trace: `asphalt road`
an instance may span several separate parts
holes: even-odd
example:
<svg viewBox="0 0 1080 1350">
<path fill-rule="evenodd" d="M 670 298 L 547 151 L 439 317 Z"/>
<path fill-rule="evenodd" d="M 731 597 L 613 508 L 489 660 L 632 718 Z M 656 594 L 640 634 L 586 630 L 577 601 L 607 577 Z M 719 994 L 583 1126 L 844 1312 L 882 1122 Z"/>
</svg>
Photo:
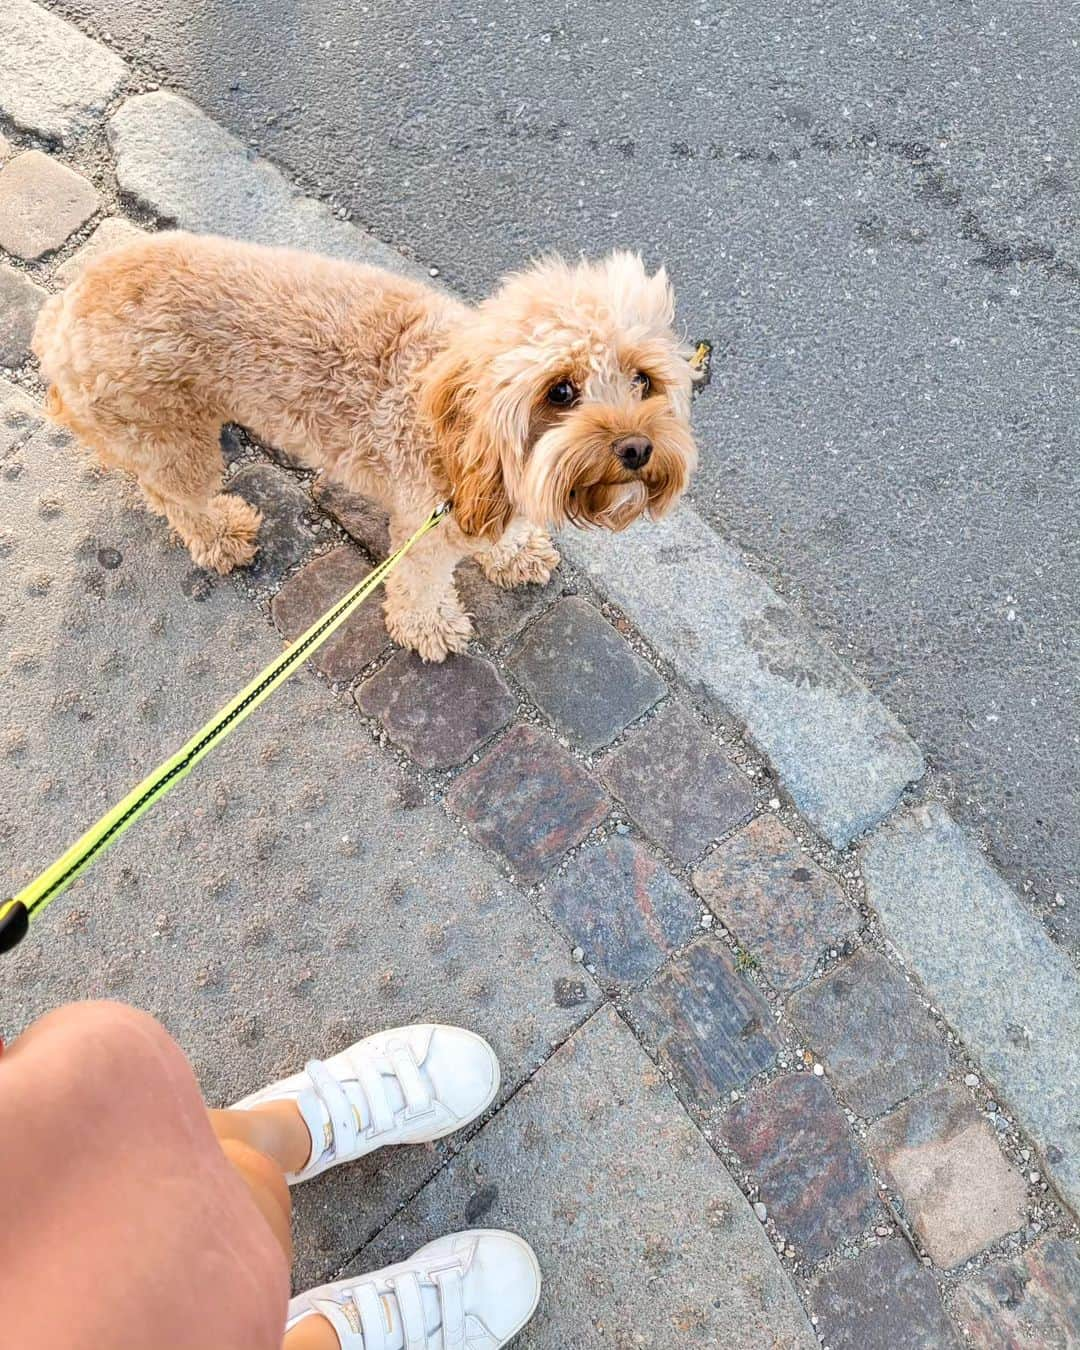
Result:
<svg viewBox="0 0 1080 1350">
<path fill-rule="evenodd" d="M 595 253 L 616 244 L 636 246 L 674 273 L 687 333 L 713 337 L 718 353 L 713 389 L 698 404 L 705 457 L 693 495 L 699 508 L 799 605 L 901 716 L 930 757 L 958 815 L 981 829 L 995 858 L 1062 939 L 1080 953 L 1079 484 L 1076 411 L 1080 286 L 1080 3 L 1023 6 L 962 0 L 786 0 L 730 5 L 599 1 L 492 5 L 340 0 L 66 0 L 56 7 L 193 99 L 306 185 L 332 194 L 378 236 L 439 269 L 447 283 L 479 296 L 504 269 L 543 248 Z"/>
</svg>

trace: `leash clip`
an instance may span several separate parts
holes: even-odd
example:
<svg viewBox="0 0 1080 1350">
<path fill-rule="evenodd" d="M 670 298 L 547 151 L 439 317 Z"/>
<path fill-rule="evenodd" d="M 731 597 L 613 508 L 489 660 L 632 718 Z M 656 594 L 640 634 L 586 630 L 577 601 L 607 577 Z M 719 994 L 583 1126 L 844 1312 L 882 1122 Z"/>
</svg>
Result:
<svg viewBox="0 0 1080 1350">
<path fill-rule="evenodd" d="M 433 514 L 435 520 L 441 519 L 451 512 L 453 505 L 452 500 L 447 499 L 436 508 Z"/>
<path fill-rule="evenodd" d="M 0 954 L 9 951 L 25 937 L 29 927 L 29 913 L 26 907 L 21 901 L 10 899 L 0 904 Z"/>
</svg>

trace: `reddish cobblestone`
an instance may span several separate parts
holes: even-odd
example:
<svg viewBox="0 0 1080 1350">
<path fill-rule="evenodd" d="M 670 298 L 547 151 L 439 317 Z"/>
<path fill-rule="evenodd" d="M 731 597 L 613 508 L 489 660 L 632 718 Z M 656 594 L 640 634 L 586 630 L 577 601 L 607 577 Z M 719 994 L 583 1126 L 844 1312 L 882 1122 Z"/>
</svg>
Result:
<svg viewBox="0 0 1080 1350">
<path fill-rule="evenodd" d="M 811 1292 L 811 1303 L 819 1318 L 818 1330 L 831 1350 L 960 1350 L 960 1344 L 944 1310 L 936 1281 L 903 1239 L 898 1238 L 864 1250 L 853 1260 L 843 1261 L 820 1278 Z"/>
<path fill-rule="evenodd" d="M 454 655 L 437 664 L 425 663 L 412 652 L 399 652 L 360 687 L 355 698 L 363 713 L 379 718 L 394 743 L 404 748 L 417 763 L 427 768 L 452 768 L 462 763 L 511 719 L 517 703 L 498 673 L 486 660 L 466 655 Z"/>
<path fill-rule="evenodd" d="M 390 553 L 388 513 L 364 497 L 347 489 L 339 481 L 320 475 L 314 481 L 311 488 L 313 500 L 329 515 L 378 562 Z"/>
<path fill-rule="evenodd" d="M 279 630 L 290 641 L 295 639 L 366 576 L 370 569 L 369 562 L 352 547 L 343 546 L 310 562 L 283 586 L 272 603 L 272 616 Z M 377 593 L 368 599 L 310 660 L 331 680 L 344 682 L 354 679 L 371 662 L 391 645 L 383 621 L 379 597 Z"/>
<path fill-rule="evenodd" d="M 651 975 L 672 951 L 688 942 L 698 925 L 698 907 L 686 889 L 637 842 L 619 836 L 584 849 L 572 859 L 564 873 L 548 883 L 546 905 L 575 944 L 583 948 L 586 961 L 594 965 L 600 981 L 633 986 Z"/>
<path fill-rule="evenodd" d="M 37 150 L 30 150 L 14 156 L 0 172 L 0 247 L 19 258 L 32 262 L 57 249 L 94 214 L 99 204 L 98 194 L 90 182 L 80 174 Z"/>
<path fill-rule="evenodd" d="M 913 1092 L 943 1078 L 948 1060 L 934 1024 L 901 974 L 875 952 L 863 948 L 827 976 L 792 996 L 787 1008 L 812 1045 L 827 1062 L 839 1089 L 856 1111 L 869 1118 L 876 1117 Z"/>
<path fill-rule="evenodd" d="M 601 770 L 602 779 L 621 801 L 642 830 L 681 862 L 689 864 L 697 860 L 712 842 L 749 817 L 753 809 L 753 792 L 746 778 L 732 765 L 701 722 L 681 704 L 669 704 L 645 726 L 632 732 L 625 744 L 606 758 Z"/>
<path fill-rule="evenodd" d="M 563 733 L 588 752 L 608 744 L 623 729 L 650 709 L 666 692 L 666 687 L 649 664 L 636 655 L 593 605 L 576 597 L 564 597 L 533 625 L 508 663 L 539 707 Z"/>
<path fill-rule="evenodd" d="M 457 568 L 455 580 L 463 607 L 472 616 L 478 639 L 491 649 L 499 648 L 517 634 L 560 594 L 561 584 L 554 579 L 545 586 L 523 585 L 509 589 L 497 586 L 486 579 L 475 563 L 467 562 Z"/>
<path fill-rule="evenodd" d="M 1026 1191 L 1024 1179 L 1005 1161 L 991 1129 L 964 1091 L 950 1085 L 916 1098 L 874 1126 L 867 1137 L 870 1153 L 903 1200 L 906 1213 L 933 1260 L 944 1268 L 954 1267 L 1024 1224 Z"/>
<path fill-rule="evenodd" d="M 827 947 L 844 944 L 858 932 L 858 916 L 837 884 L 808 856 L 788 829 L 774 817 L 763 814 L 715 850 L 694 874 L 694 888 L 738 938 L 740 945 L 756 957 L 766 978 L 776 988 L 787 991 L 809 981 L 818 960 Z"/>
<path fill-rule="evenodd" d="M 953 1313 L 975 1350 L 1073 1350 L 1080 1345 L 1080 1259 L 1075 1242 L 1049 1236 L 1021 1257 L 991 1265 L 960 1286 L 953 1301 Z"/>
<path fill-rule="evenodd" d="M 500 853 L 517 875 L 527 882 L 539 881 L 569 849 L 579 842 L 606 817 L 611 807 L 607 797 L 577 762 L 548 735 L 532 727 L 518 726 L 507 733 L 485 757 L 456 781 L 446 799 L 450 809 L 463 819 L 475 839 Z"/>
<path fill-rule="evenodd" d="M 631 1008 L 648 1041 L 655 1045 L 661 1061 L 672 1071 L 692 1100 L 706 1110 L 726 1100 L 732 1089 L 744 1087 L 758 1074 L 772 1067 L 781 1044 L 768 1003 L 734 968 L 724 943 L 712 936 L 700 939 L 672 961 L 636 998 Z"/>
<path fill-rule="evenodd" d="M 872 1223 L 878 1212 L 876 1192 L 865 1158 L 853 1143 L 848 1123 L 824 1080 L 809 1074 L 782 1076 L 733 1107 L 720 1123 L 719 1133 L 755 1178 L 761 1201 L 783 1233 L 810 1262 L 822 1259 L 844 1239 L 854 1239 Z"/>
<path fill-rule="evenodd" d="M 314 550 L 317 540 L 313 527 L 321 519 L 306 494 L 292 477 L 269 464 L 251 464 L 238 471 L 228 483 L 228 491 L 237 493 L 263 513 L 263 518 L 257 538 L 257 553 L 252 563 L 239 574 L 250 586 L 263 587 L 276 586 L 290 569 Z"/>
</svg>

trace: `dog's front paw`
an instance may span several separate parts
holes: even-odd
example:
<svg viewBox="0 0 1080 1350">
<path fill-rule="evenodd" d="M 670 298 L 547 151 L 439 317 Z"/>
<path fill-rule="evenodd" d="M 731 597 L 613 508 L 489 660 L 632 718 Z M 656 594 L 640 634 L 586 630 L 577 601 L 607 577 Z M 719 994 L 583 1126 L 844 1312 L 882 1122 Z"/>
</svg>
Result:
<svg viewBox="0 0 1080 1350">
<path fill-rule="evenodd" d="M 389 603 L 385 606 L 386 626 L 390 637 L 401 646 L 414 651 L 426 662 L 442 662 L 449 653 L 465 651 L 473 634 L 472 623 L 468 615 L 454 603 L 444 603 L 431 610 L 397 609 Z"/>
<path fill-rule="evenodd" d="M 257 550 L 257 534 L 262 521 L 261 513 L 242 498 L 234 494 L 223 493 L 214 499 L 207 514 L 205 527 L 189 540 L 189 551 L 197 565 L 225 575 L 235 568 L 251 562 Z"/>
<path fill-rule="evenodd" d="M 517 545 L 497 545 L 478 559 L 481 569 L 486 577 L 495 584 L 505 588 L 511 588 L 524 584 L 546 584 L 561 559 L 548 534 L 543 529 L 534 529 Z"/>
</svg>

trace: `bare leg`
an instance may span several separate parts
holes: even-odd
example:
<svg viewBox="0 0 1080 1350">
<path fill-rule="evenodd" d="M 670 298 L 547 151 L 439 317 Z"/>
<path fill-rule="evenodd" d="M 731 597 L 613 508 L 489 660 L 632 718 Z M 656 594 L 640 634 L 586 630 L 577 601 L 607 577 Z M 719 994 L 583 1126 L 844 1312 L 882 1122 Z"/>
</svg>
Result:
<svg viewBox="0 0 1080 1350">
<path fill-rule="evenodd" d="M 453 581 L 453 572 L 464 551 L 455 543 L 452 528 L 445 523 L 416 544 L 387 580 L 384 609 L 388 633 L 399 644 L 416 652 L 426 661 L 441 662 L 448 653 L 465 650 L 473 631 L 471 621 L 462 608 Z M 391 520 L 391 548 L 396 549 L 414 532 L 419 522 L 394 516 Z"/>
<path fill-rule="evenodd" d="M 478 564 L 488 579 L 500 586 L 510 588 L 523 584 L 546 584 L 561 559 L 547 532 L 519 516 L 513 520 L 499 540 L 476 554 Z"/>
<path fill-rule="evenodd" d="M 341 1346 L 340 1340 L 328 1321 L 316 1314 L 306 1317 L 286 1333 L 283 1344 L 283 1350 L 340 1350 Z"/>
<path fill-rule="evenodd" d="M 312 1145 L 309 1131 L 294 1103 L 290 1101 L 278 1101 L 245 1111 L 215 1110 L 209 1112 L 212 1127 L 228 1160 L 248 1187 L 253 1199 L 290 1262 L 292 1258 L 291 1224 L 291 1203 L 284 1173 L 298 1171 L 308 1161 Z M 331 1325 L 321 1316 L 314 1315 L 306 1318 L 284 1335 L 283 1350 L 340 1350 L 340 1342 Z"/>
</svg>

